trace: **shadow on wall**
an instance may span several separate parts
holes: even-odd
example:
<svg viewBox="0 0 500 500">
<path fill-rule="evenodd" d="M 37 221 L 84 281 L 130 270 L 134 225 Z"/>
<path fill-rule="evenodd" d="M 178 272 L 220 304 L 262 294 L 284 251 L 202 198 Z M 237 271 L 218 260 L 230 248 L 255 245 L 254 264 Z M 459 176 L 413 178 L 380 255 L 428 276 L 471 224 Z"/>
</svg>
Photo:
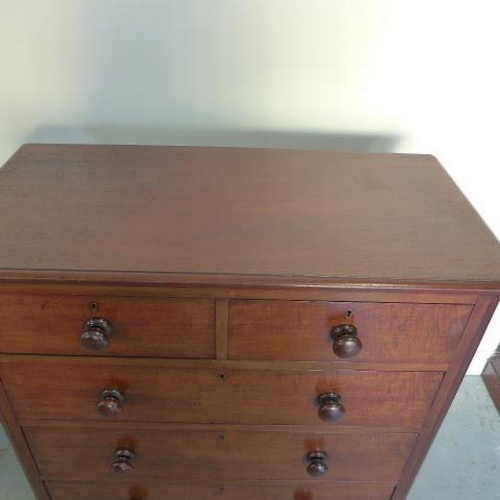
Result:
<svg viewBox="0 0 500 500">
<path fill-rule="evenodd" d="M 250 147 L 325 150 L 336 150 L 378 152 L 391 152 L 395 151 L 402 138 L 396 135 L 370 134 L 326 133 L 247 130 L 226 130 L 159 128 L 118 128 L 96 127 L 80 128 L 52 127 L 48 126 L 37 129 L 26 138 L 24 142 L 42 143 L 121 144 L 164 145 L 209 146 L 232 147 Z"/>
</svg>

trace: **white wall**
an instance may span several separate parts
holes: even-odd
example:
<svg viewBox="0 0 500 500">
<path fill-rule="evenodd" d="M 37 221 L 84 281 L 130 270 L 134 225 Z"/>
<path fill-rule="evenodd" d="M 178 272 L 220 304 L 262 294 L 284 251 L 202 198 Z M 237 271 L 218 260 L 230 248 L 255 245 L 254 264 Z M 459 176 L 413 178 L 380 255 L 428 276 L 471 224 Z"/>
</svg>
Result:
<svg viewBox="0 0 500 500">
<path fill-rule="evenodd" d="M 495 1 L 425 0 L 125 0 L 1 0 L 0 9 L 0 163 L 25 141 L 85 142 L 194 143 L 228 145 L 281 145 L 294 132 L 299 146 L 334 144 L 338 148 L 340 134 L 367 134 L 398 140 L 395 151 L 435 153 L 496 234 L 500 235 L 498 166 L 500 154 L 496 146 L 500 113 L 498 55 L 500 35 Z M 470 370 L 477 373 L 500 341 L 500 319 L 494 320 Z M 373 142 L 369 149 L 386 149 L 392 141 Z"/>
</svg>

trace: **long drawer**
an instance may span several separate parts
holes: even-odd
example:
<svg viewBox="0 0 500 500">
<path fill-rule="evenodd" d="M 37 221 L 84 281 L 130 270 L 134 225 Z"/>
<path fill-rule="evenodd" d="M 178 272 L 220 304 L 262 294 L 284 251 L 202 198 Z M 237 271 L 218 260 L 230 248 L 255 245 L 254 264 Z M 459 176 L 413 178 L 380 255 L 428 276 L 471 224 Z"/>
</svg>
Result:
<svg viewBox="0 0 500 500">
<path fill-rule="evenodd" d="M 97 296 L 21 295 L 0 295 L 0 352 L 79 355 L 93 354 L 159 357 L 188 358 L 213 358 L 215 351 L 214 329 L 215 307 L 213 299 L 159 298 L 136 296 Z M 94 329 L 97 336 L 101 325 L 99 321 L 92 323 L 92 318 L 105 319 L 111 327 L 108 345 L 100 350 L 88 350 L 81 346 L 81 335 Z"/>
<path fill-rule="evenodd" d="M 394 487 L 394 483 L 388 482 L 344 482 L 315 484 L 314 481 L 252 485 L 239 484 L 213 485 L 198 484 L 197 480 L 187 484 L 175 484 L 163 482 L 146 481 L 143 483 L 131 480 L 127 483 L 59 482 L 49 482 L 47 486 L 52 500 L 107 500 L 112 499 L 135 500 L 164 500 L 168 498 L 193 498 L 201 500 L 339 500 L 389 500 Z"/>
<path fill-rule="evenodd" d="M 426 363 L 450 361 L 473 307 L 467 304 L 364 303 L 350 302 L 322 302 L 267 300 L 231 300 L 229 305 L 228 359 L 338 361 L 341 357 L 333 352 L 334 340 L 332 333 L 350 332 L 342 326 L 347 325 L 355 329 L 350 331 L 358 340 L 359 353 L 350 359 L 355 362 L 405 362 Z M 342 346 L 336 341 L 337 352 L 342 351 Z"/>
<path fill-rule="evenodd" d="M 442 372 L 379 372 L 356 370 L 274 370 L 230 368 L 225 365 L 203 368 L 185 368 L 181 364 L 156 361 L 123 361 L 87 358 L 71 360 L 53 357 L 4 364 L 0 369 L 3 381 L 18 416 L 23 420 L 96 420 L 104 418 L 126 421 L 261 424 L 291 424 L 380 427 L 413 430 L 420 428 L 442 379 Z"/>
<path fill-rule="evenodd" d="M 210 430 L 189 430 L 161 428 L 147 430 L 134 427 L 114 429 L 106 425 L 99 428 L 79 427 L 64 428 L 39 426 L 25 427 L 24 431 L 42 476 L 49 480 L 77 480 L 108 481 L 127 480 L 130 473 L 136 478 L 148 478 L 191 482 L 194 476 L 199 480 L 220 482 L 266 480 L 304 481 L 312 478 L 307 470 L 314 461 L 308 454 L 321 452 L 326 453 L 324 463 L 328 469 L 325 474 L 314 478 L 314 481 L 397 481 L 415 440 L 416 434 L 371 432 L 361 429 L 355 432 L 332 432 L 328 433 L 233 431 L 222 428 Z M 136 456 L 129 462 L 134 471 L 117 473 L 114 466 L 124 455 L 123 450 L 131 450 Z"/>
</svg>

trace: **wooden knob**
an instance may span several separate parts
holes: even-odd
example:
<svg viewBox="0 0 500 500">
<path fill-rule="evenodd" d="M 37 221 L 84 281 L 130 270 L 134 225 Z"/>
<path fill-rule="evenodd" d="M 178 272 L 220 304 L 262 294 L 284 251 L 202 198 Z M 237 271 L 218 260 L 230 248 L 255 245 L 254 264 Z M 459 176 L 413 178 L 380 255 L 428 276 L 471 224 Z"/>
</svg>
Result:
<svg viewBox="0 0 500 500">
<path fill-rule="evenodd" d="M 128 449 L 119 449 L 115 451 L 116 459 L 111 465 L 114 471 L 119 474 L 124 474 L 129 473 L 133 471 L 133 466 L 130 462 L 135 458 L 135 454 L 132 450 Z"/>
<path fill-rule="evenodd" d="M 112 333 L 112 325 L 106 318 L 98 317 L 95 317 L 88 319 L 85 325 L 85 330 L 81 336 L 80 342 L 84 348 L 93 351 L 99 351 L 108 347 L 110 341 L 109 338 Z"/>
<path fill-rule="evenodd" d="M 333 422 L 341 418 L 345 413 L 345 409 L 341 402 L 341 396 L 337 393 L 333 392 L 330 392 L 319 395 L 317 399 L 318 403 L 320 406 L 318 410 L 318 415 L 323 421 L 328 422 Z"/>
<path fill-rule="evenodd" d="M 335 326 L 331 331 L 331 335 L 333 342 L 333 351 L 335 355 L 341 358 L 351 358 L 356 356 L 361 352 L 362 346 L 361 340 L 359 339 L 357 329 L 354 325 L 346 324 Z"/>
<path fill-rule="evenodd" d="M 326 452 L 322 451 L 314 451 L 307 454 L 307 460 L 310 462 L 307 468 L 307 473 L 312 476 L 316 477 L 324 475 L 328 472 L 328 467 L 325 461 L 327 456 Z"/>
<path fill-rule="evenodd" d="M 99 401 L 96 406 L 99 414 L 104 417 L 120 417 L 123 413 L 123 409 L 122 404 L 124 400 L 123 394 L 117 389 L 104 389 L 99 396 Z"/>
</svg>

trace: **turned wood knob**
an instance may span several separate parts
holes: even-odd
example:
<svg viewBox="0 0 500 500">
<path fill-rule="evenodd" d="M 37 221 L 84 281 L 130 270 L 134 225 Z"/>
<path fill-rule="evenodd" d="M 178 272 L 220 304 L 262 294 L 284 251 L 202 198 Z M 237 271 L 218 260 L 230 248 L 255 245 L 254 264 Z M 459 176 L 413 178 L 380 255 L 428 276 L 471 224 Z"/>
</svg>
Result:
<svg viewBox="0 0 500 500">
<path fill-rule="evenodd" d="M 104 389 L 99 396 L 99 401 L 96 406 L 99 414 L 104 417 L 120 417 L 123 413 L 123 409 L 122 404 L 124 400 L 123 394 L 117 389 Z"/>
<path fill-rule="evenodd" d="M 319 406 L 318 412 L 318 416 L 324 421 L 329 422 L 333 422 L 341 418 L 345 413 L 345 409 L 341 402 L 341 398 L 340 394 L 333 392 L 329 392 L 320 395 L 317 399 Z"/>
<path fill-rule="evenodd" d="M 310 462 L 307 468 L 307 473 L 312 476 L 316 477 L 321 476 L 326 474 L 328 470 L 328 466 L 325 462 L 327 456 L 326 452 L 322 451 L 314 451 L 307 454 L 307 460 Z"/>
<path fill-rule="evenodd" d="M 361 352 L 362 346 L 361 340 L 359 339 L 357 329 L 354 325 L 346 324 L 335 326 L 331 331 L 331 335 L 333 342 L 333 351 L 335 355 L 341 358 L 351 358 L 356 356 Z"/>
<path fill-rule="evenodd" d="M 116 459 L 111 465 L 114 471 L 120 474 L 129 473 L 133 471 L 133 466 L 130 462 L 135 458 L 135 454 L 132 450 L 124 448 L 126 449 L 120 449 L 116 450 L 115 455 L 116 455 Z"/>
<path fill-rule="evenodd" d="M 83 347 L 89 350 L 94 351 L 102 350 L 108 347 L 110 341 L 109 338 L 112 333 L 112 325 L 106 318 L 98 317 L 94 317 L 87 320 L 85 326 L 85 330 L 81 336 L 80 340 Z"/>
</svg>

